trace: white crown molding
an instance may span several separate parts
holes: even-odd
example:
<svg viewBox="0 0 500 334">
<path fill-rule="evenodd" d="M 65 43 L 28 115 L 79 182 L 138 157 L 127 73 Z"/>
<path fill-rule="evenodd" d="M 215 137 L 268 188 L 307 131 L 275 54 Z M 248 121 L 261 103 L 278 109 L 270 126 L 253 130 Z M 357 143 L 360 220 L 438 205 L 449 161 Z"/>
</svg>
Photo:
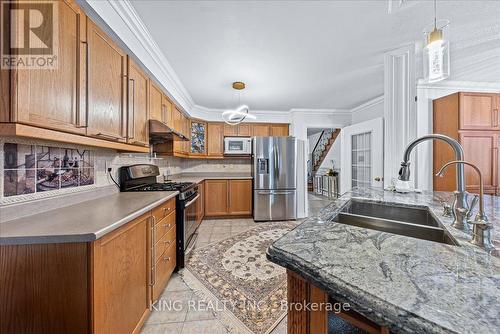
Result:
<svg viewBox="0 0 500 334">
<path fill-rule="evenodd" d="M 139 41 L 144 49 L 160 69 L 162 73 L 168 80 L 171 86 L 176 91 L 172 92 L 169 92 L 174 100 L 183 100 L 178 102 L 182 105 L 186 105 L 190 110 L 195 105 L 194 101 L 189 93 L 177 75 L 167 59 L 153 38 L 129 0 L 124 1 L 110 1 L 109 3 L 111 6 L 124 22 L 138 41 Z"/>
<path fill-rule="evenodd" d="M 289 110 L 290 115 L 291 114 L 296 113 L 306 113 L 309 115 L 351 115 L 351 111 L 347 109 L 318 109 L 298 108 L 293 108 Z"/>
<path fill-rule="evenodd" d="M 156 71 L 149 69 L 155 77 L 155 81 L 159 82 L 163 86 L 172 88 L 167 90 L 170 96 L 193 117 L 200 117 L 204 116 L 213 118 L 220 114 L 224 109 L 214 108 L 209 108 L 196 104 L 165 56 L 129 0 L 121 1 L 107 1 L 110 7 L 124 23 L 143 49 L 154 62 L 156 66 L 160 69 L 161 73 L 153 73 Z M 302 108 L 293 108 L 287 111 L 267 110 L 251 110 L 254 115 L 269 118 L 276 118 L 289 117 L 296 113 L 305 113 L 313 115 L 351 115 L 350 111 L 345 109 L 324 109 Z M 167 79 L 166 84 L 157 78 L 162 76 Z M 87 0 L 92 8 L 96 1 Z M 107 18 L 100 17 L 105 23 Z M 118 32 L 114 32 L 120 36 Z"/>
<path fill-rule="evenodd" d="M 350 112 L 353 114 L 360 112 L 375 105 L 382 103 L 384 103 L 384 95 L 381 95 L 362 104 L 351 109 Z"/>
<path fill-rule="evenodd" d="M 297 108 L 293 108 L 287 111 L 265 110 L 252 110 L 251 108 L 251 113 L 255 115 L 261 115 L 284 116 L 290 116 L 295 113 L 305 113 L 313 115 L 351 115 L 351 111 L 347 109 L 317 109 Z M 209 108 L 199 105 L 195 105 L 195 109 L 196 109 L 202 112 L 213 113 L 222 113 L 226 109 L 214 108 Z"/>
<path fill-rule="evenodd" d="M 500 92 L 500 82 L 481 82 L 459 81 L 443 81 L 435 83 L 427 83 L 420 79 L 417 85 L 417 89 L 427 89 L 450 90 L 454 90 L 461 91 L 465 90 L 473 92 L 483 92 L 487 93 L 496 92 Z"/>
</svg>

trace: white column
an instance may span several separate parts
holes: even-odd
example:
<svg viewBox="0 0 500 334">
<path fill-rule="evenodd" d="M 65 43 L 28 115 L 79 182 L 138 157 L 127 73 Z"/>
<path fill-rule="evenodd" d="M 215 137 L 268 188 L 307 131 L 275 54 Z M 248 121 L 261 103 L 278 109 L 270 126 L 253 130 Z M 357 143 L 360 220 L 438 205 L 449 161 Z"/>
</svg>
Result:
<svg viewBox="0 0 500 334">
<path fill-rule="evenodd" d="M 385 186 L 390 186 L 392 178 L 397 177 L 397 175 L 405 148 L 410 141 L 416 137 L 417 124 L 416 113 L 416 104 L 415 100 L 416 94 L 415 69 L 415 48 L 414 44 L 410 44 L 391 51 L 385 54 L 384 65 L 385 67 L 384 74 L 384 182 Z M 417 165 L 415 157 L 415 153 L 413 153 L 411 159 L 411 180 L 414 182 L 418 181 L 416 171 Z"/>
</svg>

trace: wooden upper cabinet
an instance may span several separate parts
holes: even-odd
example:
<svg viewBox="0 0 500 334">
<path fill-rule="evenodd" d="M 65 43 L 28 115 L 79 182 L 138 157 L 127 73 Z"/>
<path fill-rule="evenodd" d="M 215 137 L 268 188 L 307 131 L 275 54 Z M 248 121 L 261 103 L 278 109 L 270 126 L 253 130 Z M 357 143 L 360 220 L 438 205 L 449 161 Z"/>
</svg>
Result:
<svg viewBox="0 0 500 334">
<path fill-rule="evenodd" d="M 485 193 L 491 194 L 495 194 L 496 188 L 498 184 L 497 180 L 498 168 L 498 146 L 499 136 L 495 132 L 477 131 L 469 131 L 460 133 L 460 141 L 464 149 L 464 156 L 465 160 L 474 163 L 482 172 Z M 478 193 L 479 191 L 479 178 L 477 172 L 470 167 L 465 166 L 465 175 L 467 190 L 471 192 Z"/>
<path fill-rule="evenodd" d="M 499 125 L 498 104 L 498 94 L 478 93 L 460 93 L 460 129 L 465 130 L 475 130 L 479 129 L 490 130 L 496 130 L 500 129 Z"/>
<path fill-rule="evenodd" d="M 165 122 L 163 111 L 163 94 L 160 88 L 155 85 L 152 80 L 149 80 L 149 115 L 150 119 L 153 119 L 158 121 Z"/>
<path fill-rule="evenodd" d="M 65 0 L 58 3 L 58 31 L 59 42 L 57 52 L 58 67 L 52 70 L 44 69 L 18 69 L 12 71 L 13 85 L 11 95 L 13 99 L 13 108 L 10 120 L 16 122 L 52 129 L 79 134 L 85 134 L 86 130 L 86 30 L 86 16 L 80 7 L 72 0 Z"/>
<path fill-rule="evenodd" d="M 182 133 L 183 131 L 183 125 L 182 114 L 177 108 L 174 103 L 173 105 L 172 103 L 172 111 L 173 119 L 172 124 L 173 122 L 173 128 L 178 132 Z"/>
<path fill-rule="evenodd" d="M 234 125 L 224 124 L 224 136 L 239 136 L 243 137 L 252 135 L 252 125 L 248 123 L 240 123 L 242 124 Z"/>
<path fill-rule="evenodd" d="M 110 37 L 106 34 L 88 18 L 87 23 L 89 55 L 88 84 L 88 125 L 87 134 L 91 136 L 95 136 L 106 139 L 122 141 L 126 141 L 126 83 L 127 55 L 112 41 Z"/>
<path fill-rule="evenodd" d="M 144 215 L 97 240 L 92 245 L 92 262 L 94 266 L 92 273 L 93 312 L 94 316 L 93 333 L 131 333 L 137 331 L 136 326 L 147 311 L 148 307 L 148 263 L 149 253 L 147 244 L 149 227 L 148 221 L 150 216 Z"/>
<path fill-rule="evenodd" d="M 229 194 L 228 213 L 231 215 L 252 215 L 252 197 L 253 193 L 252 188 L 252 180 L 228 180 L 229 188 Z"/>
<path fill-rule="evenodd" d="M 238 127 L 238 135 L 241 136 L 252 136 L 252 124 L 245 123 L 241 123 Z"/>
<path fill-rule="evenodd" d="M 161 99 L 162 103 L 163 115 L 163 121 L 171 128 L 175 127 L 174 126 L 173 117 L 172 102 L 163 94 Z"/>
<path fill-rule="evenodd" d="M 224 123 L 208 123 L 207 128 L 207 152 L 209 156 L 222 156 L 224 148 L 223 149 L 224 127 Z"/>
<path fill-rule="evenodd" d="M 254 124 L 253 127 L 253 136 L 270 136 L 270 126 L 267 124 Z"/>
<path fill-rule="evenodd" d="M 224 136 L 238 136 L 238 125 L 236 125 L 224 124 Z"/>
<path fill-rule="evenodd" d="M 128 128 L 127 135 L 129 143 L 137 145 L 147 146 L 149 145 L 148 120 L 149 116 L 148 107 L 148 93 L 149 79 L 145 73 L 129 58 L 128 61 Z"/>
<path fill-rule="evenodd" d="M 205 194 L 210 194 L 205 197 L 205 216 L 209 217 L 212 216 L 220 216 L 227 215 L 228 209 L 228 184 L 227 180 L 205 180 Z M 221 123 L 221 128 L 223 127 Z"/>
<path fill-rule="evenodd" d="M 288 136 L 289 134 L 288 124 L 271 124 L 270 127 L 270 135 L 273 136 Z"/>
</svg>

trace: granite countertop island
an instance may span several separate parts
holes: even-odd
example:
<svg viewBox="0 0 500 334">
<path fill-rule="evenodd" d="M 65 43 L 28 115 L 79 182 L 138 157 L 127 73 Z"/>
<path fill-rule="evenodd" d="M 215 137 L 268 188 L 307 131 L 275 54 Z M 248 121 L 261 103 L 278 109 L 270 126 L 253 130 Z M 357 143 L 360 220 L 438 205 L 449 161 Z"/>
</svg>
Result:
<svg viewBox="0 0 500 334">
<path fill-rule="evenodd" d="M 470 235 L 451 227 L 452 219 L 443 217 L 441 199 L 450 200 L 450 193 L 400 194 L 386 191 L 369 189 L 358 189 L 350 192 L 325 207 L 318 216 L 309 219 L 268 247 L 267 256 L 271 261 L 296 272 L 338 301 L 349 303 L 352 309 L 396 333 L 500 333 L 500 259 L 497 252 L 487 252 L 468 243 Z M 427 207 L 459 245 L 454 246 L 337 223 L 333 221 L 339 212 L 351 199 Z M 493 232 L 494 245 L 500 247 L 500 198 L 485 196 L 486 213 L 495 226 Z"/>
<path fill-rule="evenodd" d="M 177 195 L 177 191 L 162 191 L 160 192 L 122 192 L 64 207 L 0 223 L 0 245 L 44 243 L 87 242 L 93 241 L 125 224 Z"/>
</svg>

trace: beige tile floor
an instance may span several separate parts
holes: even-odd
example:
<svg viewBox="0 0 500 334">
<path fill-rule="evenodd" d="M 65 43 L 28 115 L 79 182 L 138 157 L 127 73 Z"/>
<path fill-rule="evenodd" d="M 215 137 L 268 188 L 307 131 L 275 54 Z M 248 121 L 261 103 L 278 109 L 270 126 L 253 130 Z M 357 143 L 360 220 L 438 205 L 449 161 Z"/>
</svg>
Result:
<svg viewBox="0 0 500 334">
<path fill-rule="evenodd" d="M 153 311 L 147 320 L 142 330 L 142 334 L 189 334 L 194 333 L 225 334 L 229 332 L 217 318 L 213 311 L 209 311 L 210 307 L 196 296 L 192 290 L 185 284 L 176 272 L 169 281 L 165 290 L 160 298 L 164 307 Z M 252 227 L 259 226 L 251 219 L 227 219 L 222 220 L 204 220 L 199 228 L 199 236 L 197 240 L 195 248 L 203 247 L 207 245 L 236 235 Z M 272 332 L 271 334 L 286 334 L 286 317 Z"/>
<path fill-rule="evenodd" d="M 317 195 L 309 191 L 308 196 L 309 212 L 309 216 L 313 216 L 317 214 L 320 210 L 333 201 L 335 200 L 333 199 L 329 199 L 328 197 L 320 195 Z"/>
<path fill-rule="evenodd" d="M 186 334 L 195 333 L 226 334 L 228 331 L 217 318 L 213 312 L 208 310 L 206 306 L 182 280 L 176 272 L 170 280 L 160 299 L 164 301 L 166 309 L 153 311 L 143 327 L 142 334 Z M 251 219 L 223 219 L 221 220 L 204 220 L 199 228 L 199 236 L 196 242 L 195 248 L 203 247 L 215 242 L 234 236 L 246 230 L 263 223 L 256 223 Z M 326 197 L 316 195 L 308 193 L 310 216 L 315 215 L 319 210 L 332 201 Z M 285 334 L 287 329 L 286 317 L 270 334 Z M 202 307 L 193 307 L 198 305 Z M 171 307 L 170 311 L 167 306 Z"/>
</svg>

